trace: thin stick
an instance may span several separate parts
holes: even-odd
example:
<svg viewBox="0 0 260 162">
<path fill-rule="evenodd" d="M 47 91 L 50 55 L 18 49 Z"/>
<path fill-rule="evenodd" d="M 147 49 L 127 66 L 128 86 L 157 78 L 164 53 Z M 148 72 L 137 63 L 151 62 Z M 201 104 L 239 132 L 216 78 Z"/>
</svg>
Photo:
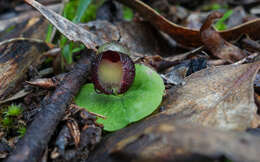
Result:
<svg viewBox="0 0 260 162">
<path fill-rule="evenodd" d="M 39 161 L 44 151 L 47 146 L 50 139 L 55 130 L 56 127 L 65 114 L 65 110 L 79 90 L 81 86 L 86 80 L 91 69 L 91 64 L 93 57 L 94 53 L 84 53 L 80 61 L 71 72 L 67 73 L 64 79 L 61 83 L 59 87 L 55 90 L 51 97 L 41 103 L 42 107 L 40 112 L 36 115 L 35 119 L 28 128 L 24 137 L 18 143 L 15 149 L 11 154 L 4 162 L 34 162 Z"/>
<path fill-rule="evenodd" d="M 91 112 L 84 108 L 76 105 L 74 104 L 69 105 L 74 108 L 80 109 L 84 109 L 86 111 L 90 114 L 101 118 L 106 119 L 106 117 L 102 115 L 92 112 Z"/>
</svg>

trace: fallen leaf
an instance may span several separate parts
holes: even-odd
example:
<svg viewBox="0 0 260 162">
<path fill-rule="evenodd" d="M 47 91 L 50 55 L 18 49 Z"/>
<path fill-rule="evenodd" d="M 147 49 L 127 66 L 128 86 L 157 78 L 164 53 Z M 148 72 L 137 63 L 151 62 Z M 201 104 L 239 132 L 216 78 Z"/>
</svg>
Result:
<svg viewBox="0 0 260 162">
<path fill-rule="evenodd" d="M 177 88 L 173 87 L 170 91 L 170 95 L 166 98 L 164 104 L 166 107 L 166 114 L 172 114 L 183 113 L 181 114 L 191 113 L 192 115 L 184 119 L 184 121 L 195 123 L 206 126 L 231 130 L 244 130 L 249 127 L 256 127 L 259 122 L 257 113 L 256 115 L 257 108 L 254 101 L 254 95 L 253 82 L 256 74 L 260 67 L 260 62 L 255 62 L 257 63 L 238 65 L 228 65 L 208 68 L 192 74 L 186 78 L 184 80 L 186 84 Z"/>
<path fill-rule="evenodd" d="M 101 39 L 95 35 L 78 25 L 75 24 L 58 14 L 44 6 L 34 0 L 25 0 L 26 2 L 35 8 L 47 19 L 64 35 L 69 39 L 69 40 L 82 42 L 87 48 L 95 50 L 97 46 L 102 44 L 105 43 L 105 40 Z"/>
<path fill-rule="evenodd" d="M 111 22 L 96 20 L 98 21 L 92 21 L 85 24 L 79 24 L 84 28 L 88 30 L 99 37 L 105 40 L 112 41 L 117 41 L 121 44 L 125 46 L 130 50 L 134 52 L 139 53 L 143 55 L 155 55 L 168 56 L 173 54 L 171 53 L 180 53 L 184 51 L 181 47 L 175 46 L 170 45 L 168 41 L 152 26 L 148 23 L 144 21 L 124 21 L 118 22 L 114 24 L 110 23 Z"/>
<path fill-rule="evenodd" d="M 146 4 L 139 0 L 116 0 L 136 10 L 141 16 L 147 20 L 158 29 L 168 34 L 176 41 L 184 45 L 189 46 L 197 47 L 201 45 L 202 45 L 202 43 L 200 39 L 200 34 L 199 30 L 192 29 L 175 24 L 168 20 Z M 249 35 L 252 39 L 260 39 L 260 35 L 258 31 L 260 30 L 260 18 L 255 19 L 242 24 L 226 30 L 219 32 L 224 39 L 229 40 L 235 40 L 241 36 L 241 35 L 245 34 Z"/>
<path fill-rule="evenodd" d="M 141 162 L 145 161 L 154 162 L 160 162 L 171 161 L 175 162 L 184 161 L 196 161 L 196 162 L 220 160 L 224 156 L 235 161 L 246 161 L 255 162 L 259 161 L 259 153 L 260 138 L 244 132 L 234 132 L 202 127 L 197 125 L 189 124 L 185 124 L 177 121 L 181 119 L 180 114 L 175 114 L 168 115 L 161 113 L 141 122 L 139 122 L 121 130 L 111 134 L 101 142 L 88 159 L 89 162 L 104 162 L 132 161 Z"/>
<path fill-rule="evenodd" d="M 212 12 L 207 18 L 205 22 L 202 26 L 200 30 L 201 38 L 201 40 L 204 44 L 211 52 L 212 54 L 221 59 L 223 59 L 231 63 L 236 62 L 242 59 L 246 56 L 243 52 L 242 50 L 223 39 L 220 35 L 212 26 L 214 20 L 223 16 L 224 15 L 219 12 Z"/>
</svg>

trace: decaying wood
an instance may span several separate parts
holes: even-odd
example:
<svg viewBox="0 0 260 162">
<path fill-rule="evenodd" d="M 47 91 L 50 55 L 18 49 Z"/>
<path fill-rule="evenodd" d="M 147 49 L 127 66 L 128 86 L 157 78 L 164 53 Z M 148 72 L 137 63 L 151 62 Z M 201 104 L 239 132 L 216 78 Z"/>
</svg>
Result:
<svg viewBox="0 0 260 162">
<path fill-rule="evenodd" d="M 48 26 L 48 21 L 41 16 L 34 16 L 18 24 L 13 25 L 14 29 L 8 32 L 5 31 L 1 32 L 0 33 L 0 41 L 8 40 L 9 39 L 19 37 L 23 37 L 33 39 L 45 40 L 46 35 Z M 1 21 L 0 23 L 1 25 Z"/>
<path fill-rule="evenodd" d="M 133 125 L 123 129 L 110 135 L 104 140 L 100 144 L 90 156 L 87 162 L 117 162 L 119 161 L 154 162 L 170 161 L 175 162 L 186 161 L 190 160 L 199 162 L 204 161 L 211 161 L 224 155 L 228 158 L 235 161 L 246 161 L 255 162 L 259 161 L 260 138 L 243 132 L 239 133 L 235 132 L 219 130 L 210 128 L 206 128 L 194 125 L 177 122 L 180 118 L 180 115 L 170 115 L 160 114 L 144 121 Z"/>
<path fill-rule="evenodd" d="M 4 42 L 0 43 L 0 100 L 2 100 L 11 93 L 14 89 L 18 89 L 17 85 L 19 83 L 25 79 L 26 75 L 25 75 L 27 71 L 31 68 L 35 67 L 40 64 L 43 57 L 42 53 L 48 50 L 49 50 L 49 48 L 46 43 L 42 42 L 43 41 L 37 40 L 20 38 L 18 39 L 14 39 Z"/>
<path fill-rule="evenodd" d="M 6 160 L 6 162 L 31 162 L 38 161 L 40 157 L 47 145 L 53 132 L 54 132 L 57 125 L 64 115 L 65 113 L 65 109 L 70 103 L 72 99 L 76 94 L 79 90 L 81 86 L 86 80 L 87 76 L 88 76 L 91 69 L 91 64 L 93 57 L 93 52 L 89 52 L 83 54 L 79 62 L 72 71 L 67 74 L 64 79 L 61 83 L 59 87 L 55 90 L 51 97 L 47 101 L 43 101 L 42 105 L 42 109 L 35 117 L 35 119 L 28 128 L 24 137 L 19 142 L 16 147 L 14 151 Z"/>
<path fill-rule="evenodd" d="M 197 47 L 202 45 L 202 43 L 200 39 L 200 34 L 199 30 L 191 29 L 175 24 L 168 20 L 164 17 L 162 16 L 156 11 L 144 3 L 140 0 L 116 0 L 118 1 L 129 6 L 137 11 L 141 16 L 147 20 L 153 25 L 160 30 L 168 34 L 175 40 L 183 45 Z M 234 27 L 220 32 L 220 33 L 223 38 L 227 40 L 234 40 L 238 39 L 241 35 L 245 34 L 249 35 L 252 39 L 260 39 L 260 35 L 258 31 L 260 30 L 260 18 L 255 19 Z"/>
</svg>

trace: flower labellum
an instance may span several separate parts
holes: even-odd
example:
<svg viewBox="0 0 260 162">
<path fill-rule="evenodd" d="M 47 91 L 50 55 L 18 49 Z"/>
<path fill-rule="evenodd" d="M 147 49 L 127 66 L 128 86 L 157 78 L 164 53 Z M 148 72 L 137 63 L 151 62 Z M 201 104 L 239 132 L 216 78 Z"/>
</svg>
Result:
<svg viewBox="0 0 260 162">
<path fill-rule="evenodd" d="M 101 46 L 98 50 L 98 54 L 96 60 L 93 65 L 93 68 L 92 79 L 96 90 L 102 93 L 107 94 L 115 94 L 113 95 L 121 94 L 127 91 L 133 83 L 135 75 L 135 67 L 133 62 L 129 56 L 129 51 L 118 43 L 113 42 L 111 43 L 107 43 Z"/>
</svg>

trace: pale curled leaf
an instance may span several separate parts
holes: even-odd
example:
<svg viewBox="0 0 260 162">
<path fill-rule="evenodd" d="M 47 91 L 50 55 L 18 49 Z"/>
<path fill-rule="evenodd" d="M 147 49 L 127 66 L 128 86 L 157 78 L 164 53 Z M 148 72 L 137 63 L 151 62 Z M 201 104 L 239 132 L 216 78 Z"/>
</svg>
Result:
<svg viewBox="0 0 260 162">
<path fill-rule="evenodd" d="M 199 124 L 201 125 L 232 130 L 244 130 L 249 127 L 255 127 L 259 122 L 257 114 L 256 115 L 257 108 L 254 101 L 254 96 L 253 81 L 257 72 L 260 67 L 260 61 L 252 64 L 245 64 L 236 66 L 234 65 L 229 65 L 217 67 L 212 67 L 198 72 L 191 75 L 185 79 L 185 85 L 176 89 L 171 91 L 172 95 L 167 98 L 164 103 L 167 107 L 166 114 L 172 114 L 181 113 L 185 114 L 190 113 L 193 114 L 183 120 L 186 121 Z"/>
<path fill-rule="evenodd" d="M 101 39 L 92 33 L 88 31 L 80 26 L 75 24 L 47 8 L 39 3 L 33 0 L 25 0 L 27 3 L 31 5 L 35 8 L 47 19 L 64 35 L 69 39 L 69 40 L 82 42 L 87 48 L 95 50 L 97 46 L 102 44 L 105 43 L 105 40 Z"/>
</svg>

